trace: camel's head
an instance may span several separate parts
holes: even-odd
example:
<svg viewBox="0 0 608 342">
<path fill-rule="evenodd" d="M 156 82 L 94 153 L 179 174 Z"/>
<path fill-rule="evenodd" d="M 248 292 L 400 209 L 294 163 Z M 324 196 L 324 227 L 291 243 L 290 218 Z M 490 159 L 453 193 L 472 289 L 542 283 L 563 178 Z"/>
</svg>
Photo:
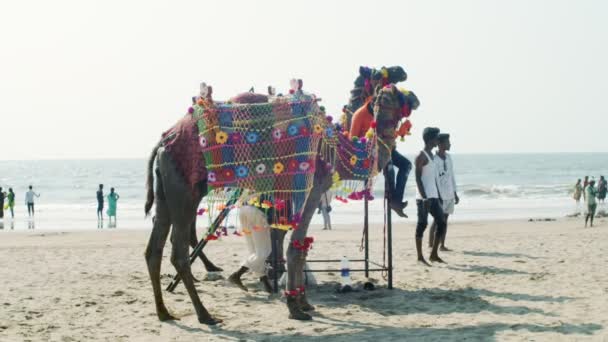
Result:
<svg viewBox="0 0 608 342">
<path fill-rule="evenodd" d="M 378 137 L 378 170 L 382 170 L 387 164 L 391 157 L 391 151 L 396 145 L 396 131 L 401 120 L 410 116 L 412 110 L 417 109 L 420 103 L 414 92 L 398 89 L 393 83 L 382 87 L 377 87 L 374 102 L 374 112 L 376 124 L 376 133 Z"/>
</svg>

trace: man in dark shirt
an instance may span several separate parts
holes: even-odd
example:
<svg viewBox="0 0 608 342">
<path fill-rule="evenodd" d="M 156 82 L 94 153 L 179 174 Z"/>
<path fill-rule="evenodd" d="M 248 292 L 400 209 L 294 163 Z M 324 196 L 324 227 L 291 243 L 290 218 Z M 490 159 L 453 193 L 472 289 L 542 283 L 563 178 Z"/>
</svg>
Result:
<svg viewBox="0 0 608 342">
<path fill-rule="evenodd" d="M 2 191 L 2 187 L 0 187 L 0 218 L 3 218 L 4 214 L 4 202 L 6 194 L 6 193 Z"/>
<path fill-rule="evenodd" d="M 97 194 L 97 200 L 98 204 L 97 211 L 98 220 L 103 220 L 103 211 L 104 203 L 103 188 L 103 184 L 99 184 L 99 189 L 96 194 Z"/>
</svg>

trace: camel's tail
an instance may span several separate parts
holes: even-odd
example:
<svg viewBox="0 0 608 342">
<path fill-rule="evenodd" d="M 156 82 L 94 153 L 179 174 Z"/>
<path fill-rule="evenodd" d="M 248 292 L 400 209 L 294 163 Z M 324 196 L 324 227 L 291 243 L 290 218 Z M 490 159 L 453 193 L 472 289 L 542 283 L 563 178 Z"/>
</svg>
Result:
<svg viewBox="0 0 608 342">
<path fill-rule="evenodd" d="M 151 209 L 153 205 L 155 197 L 154 192 L 154 175 L 153 173 L 154 163 L 158 150 L 161 145 L 160 141 L 154 148 L 149 158 L 147 168 L 147 176 L 146 189 L 147 193 L 145 207 L 145 215 L 148 216 Z"/>
</svg>

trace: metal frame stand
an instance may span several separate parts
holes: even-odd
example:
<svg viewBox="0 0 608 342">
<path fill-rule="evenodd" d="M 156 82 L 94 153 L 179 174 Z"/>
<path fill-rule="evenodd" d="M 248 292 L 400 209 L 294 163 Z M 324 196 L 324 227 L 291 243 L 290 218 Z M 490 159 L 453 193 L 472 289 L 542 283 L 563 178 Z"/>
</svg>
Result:
<svg viewBox="0 0 608 342">
<path fill-rule="evenodd" d="M 385 204 L 385 212 L 387 240 L 387 264 L 385 265 L 370 260 L 369 253 L 369 206 L 367 196 L 364 200 L 364 259 L 359 259 L 349 260 L 349 262 L 364 263 L 364 267 L 360 268 L 350 269 L 350 272 L 364 272 L 367 279 L 370 272 L 387 272 L 387 289 L 393 289 L 392 242 L 392 218 L 390 204 L 390 194 L 388 180 L 385 175 L 385 194 L 384 198 Z M 306 260 L 307 263 L 341 263 L 340 259 L 323 259 L 321 260 Z M 317 269 L 304 270 L 304 272 L 320 273 L 341 272 L 341 269 L 326 269 L 325 270 Z M 278 293 L 278 282 L 275 275 L 274 292 Z M 273 258 L 273 270 L 277 270 L 278 263 Z M 278 240 L 273 242 L 273 248 L 278 248 Z M 390 162 L 385 169 L 386 170 L 393 165 Z M 376 267 L 370 269 L 370 264 Z"/>
</svg>

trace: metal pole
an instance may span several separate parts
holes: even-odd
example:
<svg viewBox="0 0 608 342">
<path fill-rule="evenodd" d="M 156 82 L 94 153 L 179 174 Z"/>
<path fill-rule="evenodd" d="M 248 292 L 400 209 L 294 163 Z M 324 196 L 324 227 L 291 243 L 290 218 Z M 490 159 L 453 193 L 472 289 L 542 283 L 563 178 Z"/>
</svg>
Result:
<svg viewBox="0 0 608 342">
<path fill-rule="evenodd" d="M 391 195 L 389 189 L 388 177 L 385 180 L 385 199 L 386 203 L 385 207 L 386 212 L 387 238 L 388 245 L 387 249 L 388 257 L 388 289 L 393 289 L 393 277 L 392 254 L 392 214 L 390 205 L 390 201 Z M 391 163 L 387 164 L 387 168 L 392 167 Z M 389 172 L 385 172 L 385 175 L 390 173 Z"/>
<path fill-rule="evenodd" d="M 231 209 L 230 208 L 238 199 L 242 193 L 242 189 L 235 189 L 232 196 L 226 204 L 225 208 L 221 211 L 211 225 L 209 231 L 208 235 L 213 234 L 217 230 L 221 223 L 226 217 Z M 202 239 L 193 250 L 190 256 L 190 266 L 194 262 L 199 254 L 203 249 L 206 245 L 208 241 L 206 239 Z M 177 272 L 172 281 L 168 286 L 166 290 L 172 293 L 181 280 L 181 278 Z"/>
<path fill-rule="evenodd" d="M 368 278 L 369 276 L 369 227 L 368 204 L 368 200 L 367 196 L 365 196 L 364 201 L 364 233 L 365 255 L 365 277 Z M 364 184 L 366 190 L 367 188 L 368 183 L 366 180 Z"/>
<path fill-rule="evenodd" d="M 278 231 L 274 228 L 271 233 L 273 246 L 272 247 L 273 251 L 272 252 L 273 256 L 272 259 L 273 285 L 273 289 L 274 293 L 278 293 L 279 291 L 278 286 L 279 288 L 278 269 L 278 260 L 279 246 L 279 242 Z"/>
</svg>

